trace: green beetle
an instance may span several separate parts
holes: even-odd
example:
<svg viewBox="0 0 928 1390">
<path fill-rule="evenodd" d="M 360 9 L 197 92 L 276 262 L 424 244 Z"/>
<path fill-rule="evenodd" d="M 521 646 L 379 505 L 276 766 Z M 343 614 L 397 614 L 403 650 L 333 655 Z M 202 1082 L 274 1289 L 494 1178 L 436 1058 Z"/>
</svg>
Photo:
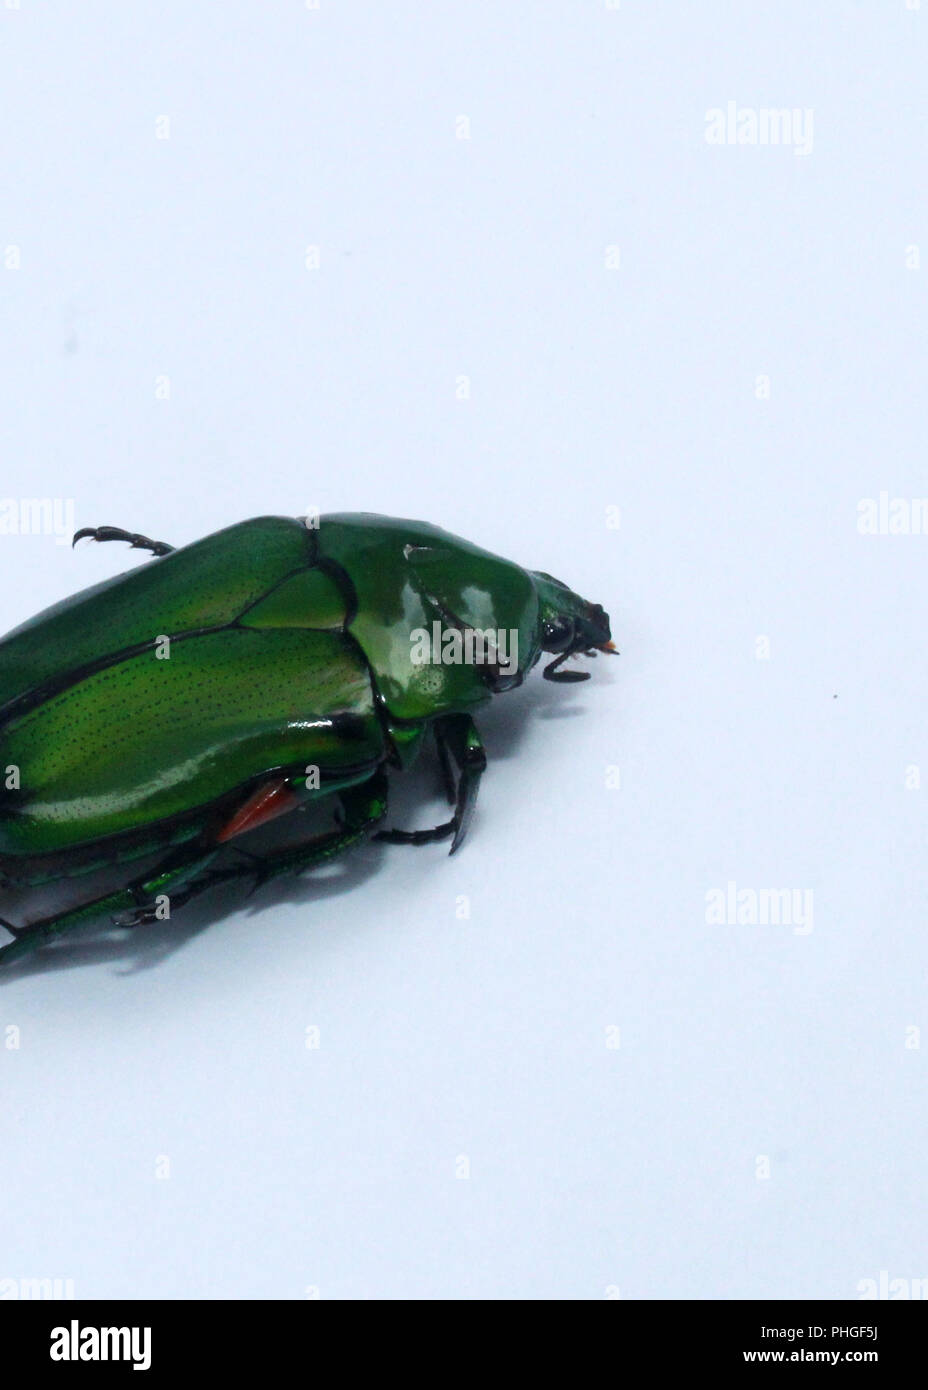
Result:
<svg viewBox="0 0 928 1390">
<path fill-rule="evenodd" d="M 377 839 L 418 845 L 449 837 L 453 853 L 465 837 L 486 759 L 471 713 L 495 693 L 516 686 L 544 652 L 554 655 L 543 672 L 549 680 L 580 681 L 587 673 L 560 669 L 567 656 L 613 650 L 608 615 L 547 574 L 527 571 L 431 525 L 368 514 L 339 514 L 310 519 L 263 517 L 236 524 L 180 549 L 111 526 L 80 530 L 73 539 L 120 540 L 153 553 L 154 560 L 49 608 L 0 642 L 0 888 L 23 890 L 119 865 L 120 887 L 20 927 L 1 920 L 15 939 L 0 951 L 4 962 L 99 915 L 129 927 L 155 920 L 217 882 L 248 875 L 263 880 L 325 862 L 373 832 L 387 812 L 387 770 L 408 768 L 432 729 L 453 811 L 448 822 L 426 831 L 379 830 Z M 232 866 L 214 863 L 244 833 L 311 800 L 336 795 L 336 827 L 259 859 L 244 850 Z M 142 873 L 135 861 L 156 860 Z"/>
</svg>

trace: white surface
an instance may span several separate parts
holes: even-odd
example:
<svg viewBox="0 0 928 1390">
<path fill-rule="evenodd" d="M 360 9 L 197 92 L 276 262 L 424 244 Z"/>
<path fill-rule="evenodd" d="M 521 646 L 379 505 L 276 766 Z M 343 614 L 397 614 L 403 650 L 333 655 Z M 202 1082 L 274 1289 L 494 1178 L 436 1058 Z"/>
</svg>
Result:
<svg viewBox="0 0 928 1390">
<path fill-rule="evenodd" d="M 926 1278 L 924 1047 L 906 1029 L 926 1029 L 925 790 L 906 790 L 907 765 L 927 773 L 924 536 L 861 537 L 855 509 L 866 496 L 925 497 L 925 273 L 906 269 L 906 246 L 927 241 L 924 175 L 926 13 L 891 4 L 500 3 L 183 3 L 23 3 L 1 13 L 2 243 L 21 247 L 21 269 L 0 271 L 3 494 L 75 499 L 75 524 L 117 523 L 180 544 L 250 514 L 363 509 L 426 518 L 565 581 L 609 610 L 622 655 L 574 691 L 541 684 L 500 699 L 483 723 L 491 761 L 466 849 L 364 849 L 337 882 L 267 892 L 245 909 L 126 938 L 82 938 L 45 969 L 17 971 L 0 985 L 0 1279 L 72 1278 L 77 1296 L 472 1297 L 856 1297 L 860 1280 Z M 45 536 L 0 537 L 2 628 L 135 560 L 117 546 L 68 550 Z M 813 108 L 814 149 L 709 146 L 704 113 L 727 104 Z M 706 923 L 706 891 L 728 884 L 813 891 L 814 930 Z M 770 374 L 771 399 L 755 399 L 757 375 Z"/>
</svg>

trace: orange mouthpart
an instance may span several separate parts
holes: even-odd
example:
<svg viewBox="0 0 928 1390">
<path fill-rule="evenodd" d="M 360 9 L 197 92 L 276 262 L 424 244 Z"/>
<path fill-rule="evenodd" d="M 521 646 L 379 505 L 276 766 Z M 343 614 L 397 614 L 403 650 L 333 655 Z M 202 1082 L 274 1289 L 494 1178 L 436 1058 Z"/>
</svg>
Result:
<svg viewBox="0 0 928 1390">
<path fill-rule="evenodd" d="M 608 643 L 600 644 L 597 648 L 597 650 L 607 653 L 618 654 L 618 650 L 614 641 L 610 640 Z"/>
</svg>

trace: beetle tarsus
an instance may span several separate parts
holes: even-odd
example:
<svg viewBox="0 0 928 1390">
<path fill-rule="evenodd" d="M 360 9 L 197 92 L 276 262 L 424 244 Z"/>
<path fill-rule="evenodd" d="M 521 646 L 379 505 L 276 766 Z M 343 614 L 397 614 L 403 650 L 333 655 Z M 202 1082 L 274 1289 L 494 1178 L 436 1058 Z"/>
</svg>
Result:
<svg viewBox="0 0 928 1390">
<path fill-rule="evenodd" d="M 139 907 L 133 911 L 114 915 L 111 920 L 114 926 L 121 929 L 133 929 L 144 925 L 148 925 L 158 920 L 156 905 L 151 905 L 146 907 Z"/>
<path fill-rule="evenodd" d="M 447 822 L 432 828 L 415 831 L 405 831 L 397 829 L 386 830 L 375 834 L 374 839 L 387 843 L 421 845 L 437 842 L 450 837 L 457 831 L 457 820 L 453 818 Z"/>
<path fill-rule="evenodd" d="M 164 542 L 152 540 L 138 533 L 133 533 L 121 528 L 110 526 L 80 528 L 72 537 L 72 549 L 80 539 L 90 538 L 97 542 L 118 541 L 127 542 L 132 548 L 146 550 L 159 557 L 172 553 L 174 547 Z"/>
</svg>

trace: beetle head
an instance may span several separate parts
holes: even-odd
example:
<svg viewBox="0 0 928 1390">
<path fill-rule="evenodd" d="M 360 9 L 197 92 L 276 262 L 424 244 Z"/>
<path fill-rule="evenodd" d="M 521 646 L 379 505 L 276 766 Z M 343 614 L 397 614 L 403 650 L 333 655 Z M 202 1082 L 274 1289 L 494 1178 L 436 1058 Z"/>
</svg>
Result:
<svg viewBox="0 0 928 1390">
<path fill-rule="evenodd" d="M 546 679 L 559 682 L 575 682 L 589 678 L 589 672 L 559 669 L 567 658 L 576 654 L 594 656 L 599 652 L 615 653 L 616 649 L 611 639 L 609 618 L 600 604 L 589 603 L 553 577 L 536 571 L 533 575 L 538 593 L 542 651 L 555 654 L 555 659 L 547 664 L 543 673 Z"/>
</svg>

